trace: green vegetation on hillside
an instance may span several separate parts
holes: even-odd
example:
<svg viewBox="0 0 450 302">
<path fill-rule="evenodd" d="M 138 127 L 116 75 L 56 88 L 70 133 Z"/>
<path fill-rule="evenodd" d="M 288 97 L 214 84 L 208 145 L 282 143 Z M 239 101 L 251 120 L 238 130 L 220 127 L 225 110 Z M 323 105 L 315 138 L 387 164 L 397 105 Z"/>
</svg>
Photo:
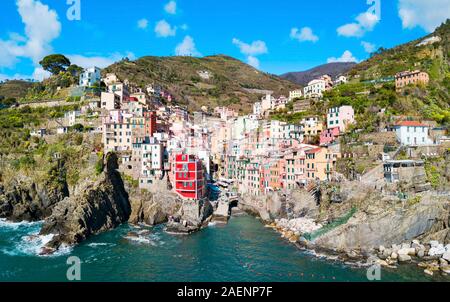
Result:
<svg viewBox="0 0 450 302">
<path fill-rule="evenodd" d="M 124 60 L 105 69 L 103 73 L 114 73 L 122 80 L 127 79 L 133 83 L 144 87 L 149 84 L 159 85 L 175 96 L 177 102 L 187 106 L 192 110 L 196 110 L 205 105 L 211 108 L 218 106 L 229 106 L 244 113 L 250 112 L 253 104 L 261 98 L 262 93 L 256 90 L 273 90 L 275 95 L 287 95 L 289 91 L 298 88 L 298 85 L 270 74 L 264 73 L 231 57 L 220 55 L 201 58 L 187 57 L 144 57 L 134 61 Z M 200 76 L 200 72 L 207 72 L 206 76 Z"/>
<path fill-rule="evenodd" d="M 345 85 L 326 95 L 331 104 L 348 104 L 354 106 L 357 112 L 364 115 L 371 106 L 386 108 L 391 114 L 409 116 L 421 119 L 430 119 L 447 126 L 450 124 L 450 45 L 450 19 L 444 24 L 437 28 L 435 32 L 424 38 L 390 49 L 383 49 L 374 54 L 371 58 L 357 65 L 350 71 L 350 75 L 362 81 L 371 80 L 394 76 L 397 72 L 417 69 L 427 72 L 430 76 L 430 83 L 426 86 L 409 86 L 404 89 L 398 95 L 393 84 L 375 85 L 369 88 L 370 94 L 366 97 L 353 94 L 361 90 L 361 83 Z M 437 36 L 442 40 L 428 45 L 417 46 L 423 39 Z M 369 116 L 365 115 L 364 119 Z"/>
<path fill-rule="evenodd" d="M 33 86 L 32 82 L 17 80 L 10 80 L 12 81 L 7 81 L 3 83 L 0 83 L 0 99 L 19 99 L 23 97 L 27 94 L 28 89 Z"/>
</svg>

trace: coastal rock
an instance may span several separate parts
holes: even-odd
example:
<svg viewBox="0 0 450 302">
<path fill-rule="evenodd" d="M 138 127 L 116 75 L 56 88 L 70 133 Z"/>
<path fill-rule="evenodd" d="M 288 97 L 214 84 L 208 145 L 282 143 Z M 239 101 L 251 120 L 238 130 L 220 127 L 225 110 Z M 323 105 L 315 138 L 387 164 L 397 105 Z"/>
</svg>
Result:
<svg viewBox="0 0 450 302">
<path fill-rule="evenodd" d="M 401 249 L 398 252 L 399 255 L 404 255 L 415 256 L 416 252 L 414 248 L 411 248 L 405 247 Z"/>
<path fill-rule="evenodd" d="M 424 273 L 429 275 L 432 276 L 433 276 L 434 273 L 432 273 L 434 272 L 428 269 L 426 269 L 425 268 Z"/>
<path fill-rule="evenodd" d="M 131 212 L 128 196 L 119 172 L 117 170 L 117 157 L 113 152 L 106 157 L 106 168 L 102 175 L 94 182 L 90 181 L 85 183 L 82 192 L 76 195 L 66 198 L 57 204 L 53 209 L 52 215 L 46 219 L 40 233 L 41 235 L 54 234 L 53 238 L 46 246 L 46 248 L 58 249 L 62 244 L 73 245 L 79 243 L 92 235 L 100 233 L 114 228 L 127 221 Z"/>
<path fill-rule="evenodd" d="M 450 262 L 450 250 L 447 250 L 444 254 L 443 252 L 442 259 L 443 259 Z"/>
<path fill-rule="evenodd" d="M 374 215 L 368 215 L 363 219 L 355 216 L 346 223 L 335 228 L 315 239 L 314 244 L 330 250 L 348 250 L 358 248 L 363 250 L 370 251 L 381 245 L 387 246 L 400 242 L 408 241 L 430 232 L 440 231 L 438 228 L 443 227 L 442 221 L 448 221 L 449 217 L 448 211 L 444 206 L 448 201 L 441 200 L 438 198 L 424 198 L 421 203 L 416 204 L 403 211 L 398 211 L 394 209 L 386 208 L 382 214 Z"/>
<path fill-rule="evenodd" d="M 448 266 L 448 263 L 445 259 L 441 258 L 439 260 L 439 266 L 442 267 Z"/>
<path fill-rule="evenodd" d="M 398 257 L 398 261 L 401 262 L 407 262 L 412 260 L 411 256 L 410 256 L 406 254 L 399 254 Z"/>
<path fill-rule="evenodd" d="M 431 247 L 428 253 L 430 257 L 431 256 L 438 256 L 443 255 L 446 251 L 445 247 L 441 244 L 437 243 L 431 244 L 431 242 L 430 241 Z"/>
<path fill-rule="evenodd" d="M 385 258 L 385 259 L 391 256 L 393 252 L 392 249 L 385 249 L 382 254 Z"/>
<path fill-rule="evenodd" d="M 445 274 L 450 274 L 450 266 L 445 266 L 440 268 L 442 272 L 447 273 Z"/>
<path fill-rule="evenodd" d="M 425 251 L 426 250 L 422 249 L 418 251 L 417 252 L 417 257 L 422 258 L 425 256 Z"/>
<path fill-rule="evenodd" d="M 129 220 L 131 224 L 144 223 L 152 226 L 167 222 L 170 216 L 175 216 L 180 209 L 182 203 L 176 194 L 167 189 L 161 189 L 161 190 L 149 192 L 131 191 L 130 194 L 131 214 Z"/>
<path fill-rule="evenodd" d="M 69 196 L 69 191 L 65 179 L 56 175 L 57 176 L 50 176 L 49 180 L 45 181 L 41 184 L 37 184 L 33 182 L 25 181 L 21 182 L 15 181 L 8 185 L 0 185 L 0 218 L 5 218 L 13 222 L 28 221 L 40 221 L 51 215 L 53 207 L 60 201 Z"/>
<path fill-rule="evenodd" d="M 282 218 L 284 219 L 275 220 L 275 223 L 278 228 L 281 228 L 287 231 L 297 232 L 301 234 L 314 232 L 315 231 L 323 227 L 321 226 L 323 225 L 318 224 L 313 220 L 308 218 L 304 218 L 288 219 Z"/>
</svg>

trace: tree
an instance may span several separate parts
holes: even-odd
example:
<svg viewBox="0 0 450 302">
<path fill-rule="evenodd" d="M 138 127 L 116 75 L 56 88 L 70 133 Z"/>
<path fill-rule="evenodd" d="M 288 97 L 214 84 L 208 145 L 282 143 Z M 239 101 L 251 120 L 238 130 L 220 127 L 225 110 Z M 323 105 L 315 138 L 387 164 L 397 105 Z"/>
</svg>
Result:
<svg viewBox="0 0 450 302">
<path fill-rule="evenodd" d="M 58 75 L 61 71 L 65 71 L 70 65 L 70 60 L 63 55 L 59 54 L 55 54 L 44 57 L 39 63 L 43 68 L 44 70 L 48 71 L 54 75 Z"/>
<path fill-rule="evenodd" d="M 74 77 L 78 78 L 81 73 L 83 72 L 83 68 L 75 64 L 71 64 L 67 69 L 67 73 L 68 72 Z"/>
</svg>

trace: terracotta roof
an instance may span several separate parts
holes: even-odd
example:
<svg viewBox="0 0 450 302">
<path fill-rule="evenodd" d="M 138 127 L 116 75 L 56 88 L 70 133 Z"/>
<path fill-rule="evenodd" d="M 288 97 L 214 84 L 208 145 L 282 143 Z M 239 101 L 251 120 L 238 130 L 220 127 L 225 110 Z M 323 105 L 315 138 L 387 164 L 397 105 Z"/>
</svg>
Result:
<svg viewBox="0 0 450 302">
<path fill-rule="evenodd" d="M 321 148 L 316 148 L 309 150 L 304 153 L 317 153 L 321 151 L 323 149 Z"/>
<path fill-rule="evenodd" d="M 396 126 L 402 126 L 419 127 L 425 127 L 429 126 L 425 124 L 417 121 L 403 121 L 398 123 L 397 122 Z"/>
</svg>

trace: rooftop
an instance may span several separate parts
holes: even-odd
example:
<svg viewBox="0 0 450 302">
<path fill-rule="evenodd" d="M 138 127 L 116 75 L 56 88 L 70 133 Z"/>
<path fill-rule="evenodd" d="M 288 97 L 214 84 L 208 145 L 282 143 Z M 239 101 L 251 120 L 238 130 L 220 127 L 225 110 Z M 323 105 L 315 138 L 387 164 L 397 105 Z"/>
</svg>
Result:
<svg viewBox="0 0 450 302">
<path fill-rule="evenodd" d="M 401 126 L 418 127 L 426 127 L 429 126 L 421 122 L 417 121 L 401 121 L 396 124 L 396 126 Z"/>
</svg>

